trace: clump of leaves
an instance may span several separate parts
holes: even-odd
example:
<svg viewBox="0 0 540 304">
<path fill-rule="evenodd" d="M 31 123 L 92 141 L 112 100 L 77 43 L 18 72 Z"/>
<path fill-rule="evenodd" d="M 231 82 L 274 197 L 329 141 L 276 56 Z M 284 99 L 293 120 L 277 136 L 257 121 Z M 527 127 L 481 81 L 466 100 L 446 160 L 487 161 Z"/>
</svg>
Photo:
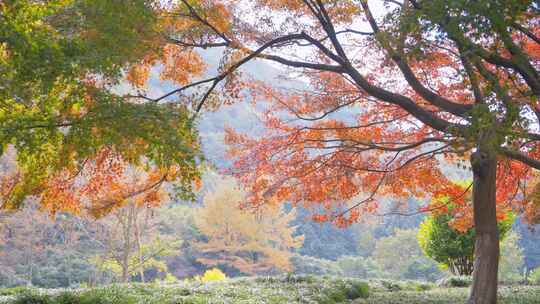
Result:
<svg viewBox="0 0 540 304">
<path fill-rule="evenodd" d="M 400 291 L 403 289 L 401 285 L 395 282 L 388 280 L 383 280 L 382 282 L 381 280 L 381 285 L 388 291 L 394 292 L 395 291 Z"/>
<path fill-rule="evenodd" d="M 361 298 L 364 299 L 369 297 L 369 285 L 365 282 L 353 282 L 339 281 L 336 285 L 326 288 L 319 299 L 319 303 L 323 303 L 327 304 L 334 303 L 339 303 L 343 302 L 347 300 L 353 300 Z"/>
<path fill-rule="evenodd" d="M 204 282 L 217 281 L 222 281 L 226 279 L 227 277 L 221 270 L 217 268 L 213 268 L 213 269 L 208 270 L 204 273 L 202 277 L 200 277 L 200 281 Z"/>
<path fill-rule="evenodd" d="M 318 300 L 318 303 L 323 304 L 332 304 L 339 303 L 343 302 L 347 300 L 347 296 L 345 291 L 343 289 L 339 288 L 330 288 L 326 290 L 325 290 Z"/>
<path fill-rule="evenodd" d="M 352 300 L 360 298 L 368 298 L 370 293 L 370 288 L 368 283 L 364 282 L 353 282 L 351 286 L 347 289 L 347 297 Z"/>
</svg>

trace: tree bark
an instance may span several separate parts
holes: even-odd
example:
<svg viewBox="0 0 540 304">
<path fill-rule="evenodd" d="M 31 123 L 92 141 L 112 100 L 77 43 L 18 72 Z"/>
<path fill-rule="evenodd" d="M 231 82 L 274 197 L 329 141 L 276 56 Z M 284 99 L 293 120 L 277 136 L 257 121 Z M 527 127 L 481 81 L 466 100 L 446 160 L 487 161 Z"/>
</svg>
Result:
<svg viewBox="0 0 540 304">
<path fill-rule="evenodd" d="M 474 222 L 476 234 L 475 247 L 475 256 L 472 286 L 468 304 L 496 304 L 497 298 L 498 265 L 499 255 L 499 235 L 496 216 L 496 171 L 497 165 L 496 154 L 492 149 L 479 147 L 477 151 L 472 154 L 471 159 L 471 163 L 473 171 L 473 200 Z"/>
</svg>

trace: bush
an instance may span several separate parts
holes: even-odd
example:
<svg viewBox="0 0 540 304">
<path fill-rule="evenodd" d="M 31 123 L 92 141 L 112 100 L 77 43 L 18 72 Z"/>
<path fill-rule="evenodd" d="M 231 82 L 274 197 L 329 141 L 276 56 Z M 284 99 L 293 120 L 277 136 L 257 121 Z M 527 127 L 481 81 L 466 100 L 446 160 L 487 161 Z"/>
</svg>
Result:
<svg viewBox="0 0 540 304">
<path fill-rule="evenodd" d="M 393 281 L 387 280 L 383 280 L 382 282 L 381 280 L 381 285 L 387 290 L 393 292 L 397 291 L 401 291 L 403 289 L 402 286 L 397 283 Z"/>
<path fill-rule="evenodd" d="M 332 304 L 345 302 L 347 300 L 347 296 L 346 291 L 345 289 L 339 286 L 338 286 L 334 288 L 329 288 L 325 289 L 320 297 L 317 302 L 321 304 Z"/>
<path fill-rule="evenodd" d="M 214 269 L 207 270 L 200 279 L 203 282 L 218 281 L 222 281 L 226 279 L 227 277 L 221 270 L 217 268 L 212 268 Z"/>
<path fill-rule="evenodd" d="M 347 297 L 351 300 L 357 299 L 360 298 L 367 298 L 369 297 L 370 287 L 369 289 L 369 284 L 365 282 L 354 282 L 351 284 L 353 285 L 348 288 L 347 293 Z"/>
<path fill-rule="evenodd" d="M 434 287 L 430 284 L 424 283 L 418 283 L 415 288 L 416 291 L 427 291 L 432 289 Z"/>
<path fill-rule="evenodd" d="M 64 292 L 57 295 L 53 295 L 41 294 L 31 290 L 30 290 L 18 295 L 13 304 L 133 304 L 137 303 L 137 299 L 133 295 L 129 295 L 119 288 L 112 287 L 110 288 L 103 288 L 79 293 L 75 292 Z"/>
<path fill-rule="evenodd" d="M 370 287 L 366 282 L 354 281 L 345 281 L 339 280 L 332 286 L 325 288 L 319 297 L 316 303 L 326 304 L 343 303 L 349 300 L 364 299 L 369 297 Z"/>
<path fill-rule="evenodd" d="M 450 277 L 444 278 L 438 281 L 437 284 L 440 287 L 452 288 L 453 287 L 469 287 L 472 283 L 472 277 L 468 276 L 452 276 Z"/>
</svg>

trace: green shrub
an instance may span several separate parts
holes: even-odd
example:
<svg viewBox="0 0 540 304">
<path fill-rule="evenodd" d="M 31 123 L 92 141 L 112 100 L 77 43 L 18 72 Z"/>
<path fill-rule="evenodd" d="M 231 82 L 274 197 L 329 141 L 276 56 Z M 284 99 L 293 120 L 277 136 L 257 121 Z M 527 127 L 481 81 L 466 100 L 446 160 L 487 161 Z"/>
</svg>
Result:
<svg viewBox="0 0 540 304">
<path fill-rule="evenodd" d="M 387 290 L 392 292 L 396 291 L 400 291 L 403 289 L 401 285 L 393 281 L 387 280 L 383 280 L 382 282 L 381 280 L 381 285 Z"/>
<path fill-rule="evenodd" d="M 433 285 L 425 283 L 418 283 L 416 286 L 415 290 L 418 291 L 427 291 L 432 289 L 433 287 Z"/>
<path fill-rule="evenodd" d="M 57 304 L 77 304 L 81 303 L 80 297 L 77 295 L 73 293 L 69 292 L 64 292 L 57 296 L 53 299 L 52 303 Z"/>
<path fill-rule="evenodd" d="M 452 276 L 450 277 L 444 278 L 438 281 L 437 285 L 440 287 L 452 288 L 453 287 L 469 287 L 472 283 L 472 277 L 468 276 Z"/>
<path fill-rule="evenodd" d="M 318 303 L 323 304 L 332 304 L 345 302 L 348 298 L 347 299 L 346 289 L 338 287 L 334 288 L 328 288 L 324 290 L 321 296 L 318 301 Z"/>
<path fill-rule="evenodd" d="M 440 214 L 433 213 L 424 219 L 420 226 L 417 237 L 420 246 L 424 254 L 448 269 L 453 275 L 468 276 L 472 274 L 474 258 L 475 231 L 473 227 L 465 231 L 459 231 L 450 225 L 453 216 L 451 212 Z M 504 220 L 499 221 L 498 224 L 500 239 L 503 240 L 510 230 L 514 221 L 514 217 L 512 213 L 508 213 Z M 455 206 L 452 204 L 448 204 L 448 198 L 444 197 L 433 201 L 435 205 L 442 203 L 446 204 L 450 210 Z M 464 190 L 468 187 L 469 182 L 455 183 Z M 468 201 L 471 198 L 467 197 Z"/>
<path fill-rule="evenodd" d="M 347 290 L 347 295 L 348 299 L 352 300 L 360 298 L 368 298 L 369 296 L 370 288 L 368 283 L 364 282 L 353 282 L 349 288 Z"/>
<path fill-rule="evenodd" d="M 413 281 L 399 281 L 399 283 L 394 283 L 397 284 L 403 290 L 420 292 L 430 290 L 434 287 L 434 284 L 425 282 Z"/>
<path fill-rule="evenodd" d="M 356 281 L 343 280 L 334 281 L 333 286 L 325 288 L 318 298 L 317 303 L 323 304 L 327 304 L 344 303 L 348 300 L 364 299 L 369 297 L 370 291 L 370 287 L 366 282 Z"/>
<path fill-rule="evenodd" d="M 133 296 L 129 295 L 118 288 L 105 288 L 101 289 L 97 289 L 80 293 L 72 292 L 64 292 L 57 295 L 50 295 L 40 294 L 33 291 L 24 292 L 17 297 L 13 304 L 133 304 L 137 303 L 137 299 Z"/>
<path fill-rule="evenodd" d="M 369 297 L 370 291 L 369 285 L 365 282 L 357 282 L 338 281 L 334 286 L 324 289 L 322 293 L 317 302 L 321 304 L 327 304 L 342 303 L 348 300 L 364 299 Z"/>
</svg>

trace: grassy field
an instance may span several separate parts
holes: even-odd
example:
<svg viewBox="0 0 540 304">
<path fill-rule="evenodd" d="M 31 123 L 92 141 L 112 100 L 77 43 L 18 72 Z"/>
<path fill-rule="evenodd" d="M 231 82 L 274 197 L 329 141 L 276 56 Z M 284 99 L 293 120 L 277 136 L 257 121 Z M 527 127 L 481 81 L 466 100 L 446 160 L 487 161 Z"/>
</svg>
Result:
<svg viewBox="0 0 540 304">
<path fill-rule="evenodd" d="M 390 281 L 378 280 L 370 281 L 317 277 L 288 277 L 277 278 L 251 278 L 226 280 L 221 282 L 197 283 L 115 285 L 90 289 L 72 289 L 54 290 L 32 289 L 0 289 L 0 303 L 27 304 L 154 304 L 259 303 L 310 303 L 333 304 L 337 303 L 402 304 L 415 304 L 430 303 L 449 304 L 466 303 L 468 288 L 438 288 L 433 285 L 418 282 Z M 540 286 L 502 286 L 500 290 L 500 303 L 540 304 Z"/>
</svg>

